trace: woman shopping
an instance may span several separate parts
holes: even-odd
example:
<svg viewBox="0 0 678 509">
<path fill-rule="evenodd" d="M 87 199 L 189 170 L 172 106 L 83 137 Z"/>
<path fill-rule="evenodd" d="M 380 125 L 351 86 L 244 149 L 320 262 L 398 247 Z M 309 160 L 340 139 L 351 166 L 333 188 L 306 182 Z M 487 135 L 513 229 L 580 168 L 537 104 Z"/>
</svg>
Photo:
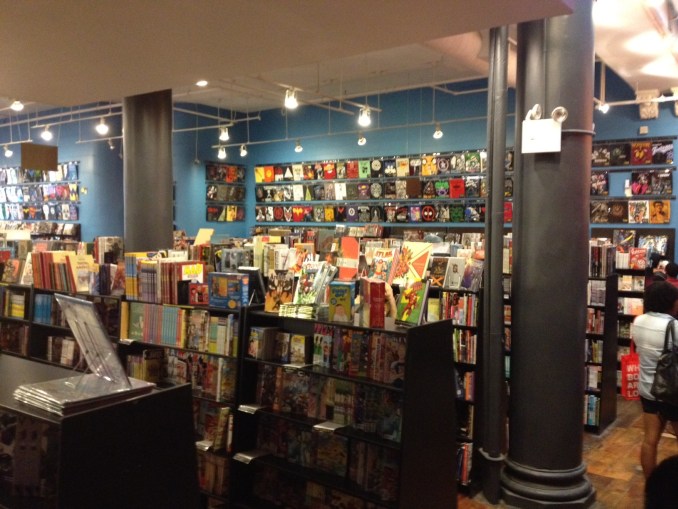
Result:
<svg viewBox="0 0 678 509">
<path fill-rule="evenodd" d="M 644 300 L 645 313 L 635 318 L 631 328 L 631 336 L 635 344 L 639 359 L 639 391 L 643 412 L 644 435 L 640 457 L 645 479 L 649 476 L 656 466 L 657 450 L 658 444 L 667 421 L 671 423 L 674 432 L 678 433 L 678 407 L 656 400 L 650 392 L 654 378 L 657 362 L 663 350 L 666 330 L 672 319 L 678 315 L 678 288 L 670 283 L 659 280 L 646 288 Z M 678 338 L 678 321 L 673 321 L 674 336 Z"/>
</svg>

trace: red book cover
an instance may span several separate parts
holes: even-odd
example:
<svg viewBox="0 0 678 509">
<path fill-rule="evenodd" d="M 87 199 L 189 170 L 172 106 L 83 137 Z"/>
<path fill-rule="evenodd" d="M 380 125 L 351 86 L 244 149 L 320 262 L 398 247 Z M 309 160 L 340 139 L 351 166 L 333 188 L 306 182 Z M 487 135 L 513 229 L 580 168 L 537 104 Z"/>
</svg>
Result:
<svg viewBox="0 0 678 509">
<path fill-rule="evenodd" d="M 639 141 L 631 143 L 631 165 L 643 165 L 652 164 L 652 141 Z"/>
<path fill-rule="evenodd" d="M 358 161 L 353 160 L 355 161 L 347 161 L 346 164 L 346 178 L 352 179 L 359 178 L 359 170 Z"/>
<path fill-rule="evenodd" d="M 463 178 L 455 178 L 449 180 L 449 190 L 450 198 L 463 198 L 465 195 L 465 182 Z"/>
<path fill-rule="evenodd" d="M 647 262 L 647 248 L 642 248 L 630 247 L 629 250 L 630 257 L 629 268 L 632 269 L 645 269 Z"/>
<path fill-rule="evenodd" d="M 333 180 L 337 178 L 336 165 L 332 162 L 333 163 L 327 162 L 329 163 L 323 163 L 323 176 L 325 180 Z"/>
<path fill-rule="evenodd" d="M 385 310 L 385 285 L 384 281 L 374 279 L 369 281 L 369 290 L 368 294 L 370 311 L 369 314 L 369 327 L 374 328 L 383 328 L 385 324 L 384 322 Z"/>
</svg>

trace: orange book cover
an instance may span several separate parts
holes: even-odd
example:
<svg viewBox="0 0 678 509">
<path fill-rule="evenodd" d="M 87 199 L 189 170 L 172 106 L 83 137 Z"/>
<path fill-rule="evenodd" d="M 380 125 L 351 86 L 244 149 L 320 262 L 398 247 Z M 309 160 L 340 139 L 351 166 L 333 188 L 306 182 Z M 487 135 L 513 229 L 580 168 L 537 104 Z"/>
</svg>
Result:
<svg viewBox="0 0 678 509">
<path fill-rule="evenodd" d="M 358 239 L 354 237 L 342 237 L 340 241 L 340 252 L 336 264 L 338 271 L 337 279 L 343 281 L 348 281 L 353 280 L 357 276 L 360 253 L 360 248 Z"/>
</svg>

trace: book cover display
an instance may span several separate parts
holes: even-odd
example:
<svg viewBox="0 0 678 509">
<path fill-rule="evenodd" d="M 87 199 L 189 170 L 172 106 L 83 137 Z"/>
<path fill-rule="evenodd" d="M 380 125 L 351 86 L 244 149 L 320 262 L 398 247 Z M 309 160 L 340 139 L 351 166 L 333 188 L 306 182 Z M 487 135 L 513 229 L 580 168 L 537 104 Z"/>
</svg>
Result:
<svg viewBox="0 0 678 509">
<path fill-rule="evenodd" d="M 409 283 L 402 291 L 399 296 L 396 304 L 397 308 L 396 315 L 396 322 L 407 325 L 418 325 L 422 323 L 423 316 L 429 287 L 429 280 L 417 281 Z"/>
</svg>

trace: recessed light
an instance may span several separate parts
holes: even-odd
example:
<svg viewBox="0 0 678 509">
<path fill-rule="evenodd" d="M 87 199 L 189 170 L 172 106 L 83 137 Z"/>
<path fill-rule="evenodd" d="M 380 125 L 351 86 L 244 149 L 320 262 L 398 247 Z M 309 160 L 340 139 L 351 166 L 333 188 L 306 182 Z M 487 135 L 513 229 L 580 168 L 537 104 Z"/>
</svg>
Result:
<svg viewBox="0 0 678 509">
<path fill-rule="evenodd" d="M 196 82 L 196 86 L 200 87 L 204 87 L 208 85 L 208 81 L 206 80 L 200 80 Z"/>
</svg>

